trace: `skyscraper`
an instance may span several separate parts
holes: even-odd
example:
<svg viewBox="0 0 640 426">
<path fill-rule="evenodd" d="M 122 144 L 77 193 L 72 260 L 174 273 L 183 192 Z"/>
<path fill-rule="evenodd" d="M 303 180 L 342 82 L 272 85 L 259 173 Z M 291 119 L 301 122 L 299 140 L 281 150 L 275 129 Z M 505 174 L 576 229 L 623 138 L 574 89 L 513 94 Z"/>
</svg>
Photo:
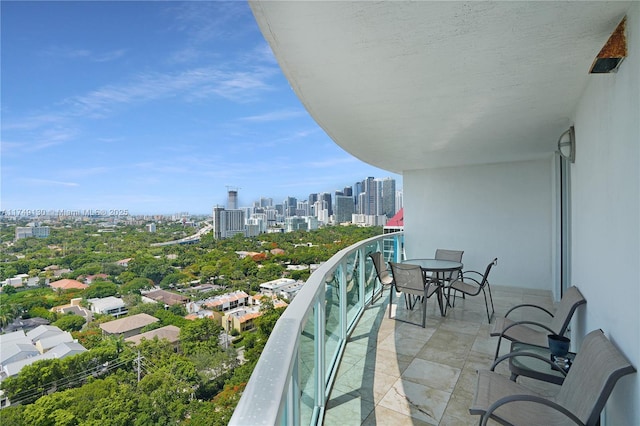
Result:
<svg viewBox="0 0 640 426">
<path fill-rule="evenodd" d="M 230 210 L 235 210 L 238 208 L 237 199 L 237 194 L 238 194 L 237 190 L 232 189 L 228 191 L 228 196 L 227 209 Z"/>
<path fill-rule="evenodd" d="M 382 214 L 383 214 L 390 218 L 396 213 L 396 197 L 395 180 L 389 177 L 388 177 L 381 180 L 382 186 Z"/>
<path fill-rule="evenodd" d="M 340 223 L 351 222 L 354 211 L 355 203 L 354 205 L 353 197 L 344 195 L 336 195 L 335 200 L 335 217 L 334 219 L 336 223 Z"/>
</svg>

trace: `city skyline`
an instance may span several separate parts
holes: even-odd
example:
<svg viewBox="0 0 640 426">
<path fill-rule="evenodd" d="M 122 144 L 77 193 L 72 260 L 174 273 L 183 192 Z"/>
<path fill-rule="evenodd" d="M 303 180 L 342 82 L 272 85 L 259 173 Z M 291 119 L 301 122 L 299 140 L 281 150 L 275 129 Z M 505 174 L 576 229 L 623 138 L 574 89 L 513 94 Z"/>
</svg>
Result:
<svg viewBox="0 0 640 426">
<path fill-rule="evenodd" d="M 215 204 L 225 205 L 228 185 L 239 188 L 238 205 L 245 206 L 264 196 L 279 202 L 289 196 L 305 199 L 309 193 L 333 192 L 369 176 L 390 176 L 402 187 L 401 176 L 367 165 L 339 148 L 309 116 L 283 76 L 246 3 L 242 2 L 2 2 L 2 114 L 1 141 L 2 157 L 0 210 L 126 210 L 132 214 L 168 213 L 180 211 L 206 215 Z"/>
</svg>

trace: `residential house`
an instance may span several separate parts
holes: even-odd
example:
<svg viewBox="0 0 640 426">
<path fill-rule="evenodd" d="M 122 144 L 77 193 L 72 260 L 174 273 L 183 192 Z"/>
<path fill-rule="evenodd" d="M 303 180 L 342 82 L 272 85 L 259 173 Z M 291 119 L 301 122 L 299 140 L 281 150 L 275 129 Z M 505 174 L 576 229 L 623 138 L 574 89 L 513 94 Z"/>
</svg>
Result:
<svg viewBox="0 0 640 426">
<path fill-rule="evenodd" d="M 159 319 L 145 313 L 141 313 L 101 324 L 100 327 L 105 335 L 117 335 L 125 338 L 139 334 L 144 327 L 159 321 Z"/>
<path fill-rule="evenodd" d="M 164 304 L 168 306 L 179 305 L 184 305 L 190 300 L 189 297 L 184 296 L 164 290 L 154 290 L 149 292 L 143 293 L 143 297 L 155 302 Z"/>
<path fill-rule="evenodd" d="M 66 290 L 73 289 L 85 289 L 89 287 L 88 285 L 76 280 L 72 279 L 63 279 L 49 283 L 49 286 L 54 289 Z"/>
<path fill-rule="evenodd" d="M 128 313 L 128 309 L 126 308 L 124 300 L 113 296 L 102 298 L 92 298 L 87 300 L 91 308 L 91 312 L 99 314 L 106 314 L 111 315 L 117 318 Z"/>
<path fill-rule="evenodd" d="M 173 348 L 177 348 L 180 340 L 180 328 L 176 326 L 172 325 L 168 325 L 163 327 L 129 337 L 127 337 L 124 341 L 133 343 L 134 345 L 138 345 L 144 339 L 148 340 L 152 340 L 157 337 L 160 340 L 165 339 L 175 347 Z"/>
</svg>

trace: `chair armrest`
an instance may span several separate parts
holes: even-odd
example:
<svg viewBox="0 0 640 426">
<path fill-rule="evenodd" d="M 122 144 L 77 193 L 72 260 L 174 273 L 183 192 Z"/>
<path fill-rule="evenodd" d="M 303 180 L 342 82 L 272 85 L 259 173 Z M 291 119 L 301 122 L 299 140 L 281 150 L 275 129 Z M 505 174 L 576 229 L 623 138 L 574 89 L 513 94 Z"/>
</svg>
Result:
<svg viewBox="0 0 640 426">
<path fill-rule="evenodd" d="M 518 321 L 511 324 L 503 329 L 499 336 L 499 338 L 503 338 L 505 333 L 505 332 L 514 327 L 520 325 L 532 325 L 537 326 L 544 329 L 552 334 L 558 334 L 553 330 L 551 329 L 547 326 L 543 324 L 532 321 Z"/>
<path fill-rule="evenodd" d="M 507 359 L 513 358 L 521 356 L 526 357 L 530 357 L 538 359 L 545 362 L 551 366 L 555 370 L 560 371 L 562 375 L 566 377 L 567 373 L 566 371 L 562 369 L 557 367 L 557 365 L 550 361 L 550 359 L 537 354 L 523 351 L 514 351 L 499 357 L 493 363 L 490 368 L 490 371 L 494 371 L 496 366 L 501 362 Z"/>
<path fill-rule="evenodd" d="M 449 286 L 456 282 L 461 282 L 467 284 L 474 284 L 480 287 L 480 282 L 477 280 L 473 278 L 469 277 L 470 278 L 464 278 L 463 276 L 463 278 L 451 281 L 449 284 Z"/>
<path fill-rule="evenodd" d="M 555 315 L 546 309 L 540 306 L 532 304 L 520 304 L 511 308 L 504 316 L 505 318 L 513 311 L 520 308 L 525 307 L 529 307 L 536 308 L 543 311 L 552 317 Z"/>
<path fill-rule="evenodd" d="M 481 279 L 484 275 L 483 274 L 477 271 L 472 270 L 468 270 L 466 271 L 462 271 L 460 272 L 462 277 L 463 277 L 463 280 L 467 278 L 464 276 L 468 274 L 473 274 L 479 276 Z M 473 280 L 477 282 L 479 280 Z M 472 279 L 474 278 L 470 278 L 468 279 Z"/>
<path fill-rule="evenodd" d="M 480 424 L 486 426 L 487 422 L 495 410 L 504 405 L 513 402 L 524 401 L 542 404 L 554 409 L 563 414 L 576 424 L 578 425 L 585 426 L 583 422 L 574 414 L 562 406 L 548 399 L 536 395 L 518 394 L 510 395 L 499 399 L 492 404 L 490 406 L 482 416 Z"/>
</svg>

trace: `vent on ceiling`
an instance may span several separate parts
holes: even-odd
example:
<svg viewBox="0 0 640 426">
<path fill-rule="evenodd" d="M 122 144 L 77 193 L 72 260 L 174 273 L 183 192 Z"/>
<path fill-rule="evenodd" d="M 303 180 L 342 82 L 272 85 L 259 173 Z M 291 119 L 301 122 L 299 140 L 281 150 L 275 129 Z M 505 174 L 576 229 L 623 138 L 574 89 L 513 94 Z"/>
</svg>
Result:
<svg viewBox="0 0 640 426">
<path fill-rule="evenodd" d="M 627 55 L 626 36 L 625 37 L 626 16 L 619 24 L 595 59 L 590 69 L 590 73 L 609 73 L 616 72 L 622 62 Z"/>
</svg>

